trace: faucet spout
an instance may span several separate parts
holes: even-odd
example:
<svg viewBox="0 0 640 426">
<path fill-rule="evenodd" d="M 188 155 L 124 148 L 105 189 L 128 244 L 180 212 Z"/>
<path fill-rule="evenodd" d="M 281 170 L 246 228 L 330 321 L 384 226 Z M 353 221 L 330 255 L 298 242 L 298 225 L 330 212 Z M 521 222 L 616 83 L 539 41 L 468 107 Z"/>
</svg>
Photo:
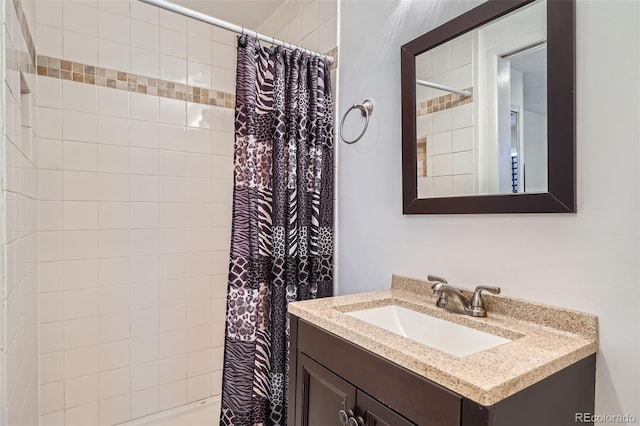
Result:
<svg viewBox="0 0 640 426">
<path fill-rule="evenodd" d="M 438 298 L 436 305 L 453 312 L 469 314 L 470 300 L 466 298 L 462 292 L 456 288 L 446 283 L 439 282 L 433 285 L 432 289 L 434 293 Z"/>
</svg>

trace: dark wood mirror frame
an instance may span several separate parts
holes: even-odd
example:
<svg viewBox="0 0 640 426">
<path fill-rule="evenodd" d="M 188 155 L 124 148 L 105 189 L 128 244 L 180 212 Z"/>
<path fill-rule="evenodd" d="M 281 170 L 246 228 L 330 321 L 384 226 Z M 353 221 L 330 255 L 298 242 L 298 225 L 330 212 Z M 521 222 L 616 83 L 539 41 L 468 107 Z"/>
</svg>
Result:
<svg viewBox="0 0 640 426">
<path fill-rule="evenodd" d="M 547 67 L 548 131 L 548 192 L 544 193 L 458 196 L 445 198 L 418 198 L 417 181 L 416 98 L 416 56 L 450 40 L 534 1 L 530 0 L 488 0 L 488 1 L 402 46 L 401 51 L 402 139 L 403 214 L 467 214 L 490 213 L 576 213 L 575 100 L 575 0 L 547 0 L 547 47 L 548 63 Z"/>
</svg>

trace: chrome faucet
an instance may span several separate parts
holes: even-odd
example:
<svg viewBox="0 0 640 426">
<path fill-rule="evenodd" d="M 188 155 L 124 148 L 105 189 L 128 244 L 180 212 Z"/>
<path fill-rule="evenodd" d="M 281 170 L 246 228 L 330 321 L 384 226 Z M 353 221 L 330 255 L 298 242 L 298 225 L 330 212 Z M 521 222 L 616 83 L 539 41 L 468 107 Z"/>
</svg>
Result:
<svg viewBox="0 0 640 426">
<path fill-rule="evenodd" d="M 460 313 L 476 317 L 486 317 L 487 313 L 482 296 L 482 292 L 485 291 L 495 294 L 500 294 L 500 287 L 477 286 L 470 300 L 466 298 L 460 290 L 448 284 L 444 278 L 432 275 L 428 275 L 427 280 L 433 284 L 432 288 L 434 295 L 438 297 L 436 304 L 437 306 L 448 310 L 452 312 Z"/>
</svg>

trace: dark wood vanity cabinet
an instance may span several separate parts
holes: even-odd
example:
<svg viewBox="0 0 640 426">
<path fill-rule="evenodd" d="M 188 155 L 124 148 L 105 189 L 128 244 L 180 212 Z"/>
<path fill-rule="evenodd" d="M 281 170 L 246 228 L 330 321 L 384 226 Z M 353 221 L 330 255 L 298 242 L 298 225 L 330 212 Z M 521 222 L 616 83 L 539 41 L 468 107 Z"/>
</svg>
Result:
<svg viewBox="0 0 640 426">
<path fill-rule="evenodd" d="M 299 414 L 301 421 L 295 423 L 310 426 L 323 426 L 339 424 L 339 411 L 350 412 L 361 421 L 363 426 L 415 426 L 415 423 L 410 422 L 371 397 L 302 353 L 298 356 L 297 365 L 297 381 L 296 388 L 298 392 L 297 398 L 301 398 L 300 410 Z"/>
<path fill-rule="evenodd" d="M 566 426 L 577 424 L 575 413 L 593 413 L 595 390 L 595 355 L 590 356 L 507 398 L 492 406 L 482 406 L 354 344 L 291 315 L 288 417 L 289 426 L 340 426 L 339 412 L 351 410 L 359 425 L 366 426 Z"/>
</svg>

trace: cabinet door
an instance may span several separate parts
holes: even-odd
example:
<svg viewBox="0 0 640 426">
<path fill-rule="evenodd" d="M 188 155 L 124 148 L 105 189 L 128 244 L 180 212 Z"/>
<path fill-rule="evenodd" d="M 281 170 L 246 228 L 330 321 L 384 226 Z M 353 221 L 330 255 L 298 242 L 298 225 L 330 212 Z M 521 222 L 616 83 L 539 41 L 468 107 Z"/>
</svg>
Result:
<svg viewBox="0 0 640 426">
<path fill-rule="evenodd" d="M 356 412 L 361 416 L 364 421 L 364 426 L 416 426 L 415 424 L 407 420 L 397 413 L 371 397 L 362 391 L 357 391 L 357 408 Z"/>
<path fill-rule="evenodd" d="M 340 410 L 355 410 L 356 388 L 327 369 L 301 353 L 298 353 L 297 368 L 297 391 L 296 426 L 340 426 L 339 415 Z"/>
</svg>

